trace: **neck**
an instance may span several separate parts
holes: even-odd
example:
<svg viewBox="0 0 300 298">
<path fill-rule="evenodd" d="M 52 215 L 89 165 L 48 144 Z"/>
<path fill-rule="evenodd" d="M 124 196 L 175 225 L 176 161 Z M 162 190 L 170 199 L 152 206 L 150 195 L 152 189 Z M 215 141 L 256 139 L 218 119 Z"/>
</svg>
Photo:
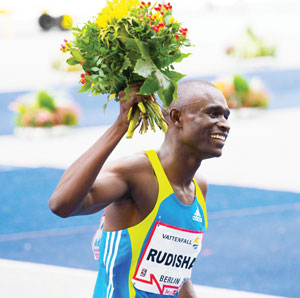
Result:
<svg viewBox="0 0 300 298">
<path fill-rule="evenodd" d="M 164 169 L 168 178 L 173 184 L 180 185 L 189 185 L 191 182 L 201 164 L 201 161 L 192 150 L 182 144 L 178 144 L 177 142 L 169 142 L 171 141 L 166 139 L 158 152 L 158 155 Z"/>
</svg>

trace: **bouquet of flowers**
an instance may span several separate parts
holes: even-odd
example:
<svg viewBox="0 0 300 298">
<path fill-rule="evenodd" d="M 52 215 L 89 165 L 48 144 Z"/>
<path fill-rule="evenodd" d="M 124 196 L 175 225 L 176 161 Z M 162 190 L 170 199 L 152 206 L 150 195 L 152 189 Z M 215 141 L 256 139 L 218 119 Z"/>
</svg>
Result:
<svg viewBox="0 0 300 298">
<path fill-rule="evenodd" d="M 56 125 L 60 125 L 73 126 L 77 124 L 78 120 L 78 111 L 77 107 L 73 104 L 67 103 L 57 104 L 54 99 L 54 98 L 44 91 L 38 92 L 36 97 L 25 97 L 10 104 L 8 108 L 16 113 L 16 118 L 15 122 L 17 127 L 52 127 Z"/>
<path fill-rule="evenodd" d="M 130 88 L 135 85 L 140 86 L 139 95 L 148 95 L 128 113 L 128 118 L 130 122 L 127 137 L 132 137 L 134 129 L 142 122 L 140 132 L 146 132 L 149 126 L 155 131 L 155 124 L 165 132 L 167 128 L 158 104 L 153 94 L 157 92 L 165 107 L 169 106 L 171 102 L 177 98 L 177 83 L 184 75 L 174 71 L 173 62 L 179 62 L 190 54 L 180 52 L 183 46 L 190 46 L 190 42 L 187 38 L 188 29 L 182 28 L 181 24 L 174 20 L 171 4 L 153 4 L 135 0 L 107 0 L 106 6 L 93 21 L 89 21 L 80 28 L 74 28 L 74 40 L 70 42 L 65 40 L 61 47 L 62 52 L 70 52 L 72 56 L 66 61 L 71 65 L 81 64 L 83 71 L 80 81 L 82 86 L 79 92 L 89 91 L 94 95 L 106 93 L 109 99 L 113 98 L 118 101 L 118 91 L 125 89 L 126 99 L 129 99 Z"/>
<path fill-rule="evenodd" d="M 248 83 L 245 78 L 240 75 L 235 75 L 230 77 L 216 79 L 213 83 L 223 94 L 227 101 L 229 108 L 251 107 L 255 107 L 266 108 L 269 104 L 269 95 L 265 87 L 260 79 L 254 76 Z"/>
</svg>

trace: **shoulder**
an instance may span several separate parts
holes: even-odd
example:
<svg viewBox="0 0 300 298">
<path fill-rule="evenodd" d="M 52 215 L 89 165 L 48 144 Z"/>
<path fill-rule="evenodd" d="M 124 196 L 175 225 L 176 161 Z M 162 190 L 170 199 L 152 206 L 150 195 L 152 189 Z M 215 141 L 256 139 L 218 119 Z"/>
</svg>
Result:
<svg viewBox="0 0 300 298">
<path fill-rule="evenodd" d="M 153 172 L 151 164 L 149 160 L 144 152 L 139 152 L 132 155 L 119 158 L 109 162 L 102 168 L 103 172 L 108 172 L 115 175 L 122 177 L 128 181 L 136 181 L 137 177 L 140 177 L 141 175 L 152 174 Z"/>
<path fill-rule="evenodd" d="M 208 187 L 208 183 L 204 176 L 198 173 L 196 173 L 195 178 L 196 181 L 201 190 L 205 200 L 206 200 L 206 196 Z"/>
<path fill-rule="evenodd" d="M 144 219 L 151 211 L 155 205 L 157 192 L 157 185 L 150 161 L 148 159 L 145 153 L 141 152 L 132 155 L 123 157 L 107 163 L 100 174 L 99 183 L 102 181 L 102 185 L 98 185 L 99 193 L 110 193 L 110 200 L 105 209 L 106 218 L 105 229 L 112 230 L 119 230 L 136 225 Z"/>
</svg>

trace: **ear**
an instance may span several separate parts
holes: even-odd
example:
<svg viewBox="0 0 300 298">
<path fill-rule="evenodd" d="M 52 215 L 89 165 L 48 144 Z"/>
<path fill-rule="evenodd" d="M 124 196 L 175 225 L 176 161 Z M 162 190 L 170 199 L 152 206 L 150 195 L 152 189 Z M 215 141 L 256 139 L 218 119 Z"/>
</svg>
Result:
<svg viewBox="0 0 300 298">
<path fill-rule="evenodd" d="M 182 127 L 182 116 L 180 111 L 176 109 L 171 109 L 169 113 L 169 116 L 171 120 L 174 124 L 174 125 L 178 127 Z"/>
</svg>

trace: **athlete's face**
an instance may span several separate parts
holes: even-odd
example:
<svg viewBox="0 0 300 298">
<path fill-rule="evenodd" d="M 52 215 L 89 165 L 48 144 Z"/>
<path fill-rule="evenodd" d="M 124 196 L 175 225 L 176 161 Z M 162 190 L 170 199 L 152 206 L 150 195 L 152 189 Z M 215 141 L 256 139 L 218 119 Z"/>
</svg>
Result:
<svg viewBox="0 0 300 298">
<path fill-rule="evenodd" d="M 228 118 L 230 113 L 228 106 L 224 97 L 220 91 L 216 88 L 210 86 L 209 91 L 210 92 L 200 93 L 195 92 L 192 99 L 188 101 L 191 103 L 183 107 L 182 122 L 181 141 L 186 145 L 202 159 L 221 156 L 223 147 L 224 145 L 230 129 L 228 122 Z"/>
</svg>

